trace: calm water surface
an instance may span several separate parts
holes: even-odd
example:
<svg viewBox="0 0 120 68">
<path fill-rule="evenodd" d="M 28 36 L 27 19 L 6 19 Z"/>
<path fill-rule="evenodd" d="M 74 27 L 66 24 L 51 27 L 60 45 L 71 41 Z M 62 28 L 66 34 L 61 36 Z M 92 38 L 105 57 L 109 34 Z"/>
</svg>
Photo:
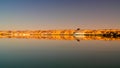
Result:
<svg viewBox="0 0 120 68">
<path fill-rule="evenodd" d="M 0 39 L 0 68 L 8 67 L 23 68 L 120 68 L 120 41 L 108 41 L 90 40 L 82 40 L 79 42 L 78 42 L 75 40 L 71 41 L 67 40 L 45 40 L 27 39 Z"/>
</svg>

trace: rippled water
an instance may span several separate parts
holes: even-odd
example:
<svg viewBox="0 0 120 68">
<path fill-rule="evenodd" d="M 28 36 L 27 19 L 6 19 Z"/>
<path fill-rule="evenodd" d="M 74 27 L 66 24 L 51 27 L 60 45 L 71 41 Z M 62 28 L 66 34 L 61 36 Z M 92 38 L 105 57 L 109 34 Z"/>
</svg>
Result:
<svg viewBox="0 0 120 68">
<path fill-rule="evenodd" d="M 112 41 L 94 40 L 80 40 L 79 42 L 75 40 L 46 40 L 28 39 L 0 39 L 0 68 L 8 67 L 25 68 L 62 68 L 119 68 L 120 66 L 120 41 L 115 41 L 117 40 Z"/>
</svg>

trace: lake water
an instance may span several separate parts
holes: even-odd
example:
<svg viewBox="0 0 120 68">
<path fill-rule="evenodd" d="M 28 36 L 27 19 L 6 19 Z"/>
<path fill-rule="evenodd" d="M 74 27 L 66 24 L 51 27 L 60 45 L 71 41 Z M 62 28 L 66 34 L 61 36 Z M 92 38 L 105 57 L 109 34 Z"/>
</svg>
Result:
<svg viewBox="0 0 120 68">
<path fill-rule="evenodd" d="M 97 40 L 80 40 L 79 42 L 75 40 L 49 40 L 27 39 L 17 39 L 9 38 L 11 39 L 4 38 L 2 39 L 0 39 L 0 68 L 7 68 L 11 67 L 20 68 L 120 68 L 120 41 L 118 40 L 111 41 Z"/>
</svg>

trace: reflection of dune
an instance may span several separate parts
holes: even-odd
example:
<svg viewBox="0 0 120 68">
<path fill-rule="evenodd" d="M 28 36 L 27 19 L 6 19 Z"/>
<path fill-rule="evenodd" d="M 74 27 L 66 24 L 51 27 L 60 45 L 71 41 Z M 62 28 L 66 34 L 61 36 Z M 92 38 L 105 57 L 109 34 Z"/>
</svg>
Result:
<svg viewBox="0 0 120 68">
<path fill-rule="evenodd" d="M 0 31 L 0 38 L 16 38 L 21 39 L 19 38 L 30 39 L 40 39 L 55 40 L 79 40 L 77 41 L 82 40 L 120 40 L 120 30 L 48 30 L 44 31 L 39 30 L 35 31 Z"/>
<path fill-rule="evenodd" d="M 15 38 L 22 39 L 20 38 L 27 39 L 40 39 L 53 40 L 75 40 L 74 36 L 68 35 L 32 35 L 26 36 L 22 35 L 24 36 L 20 35 L 22 36 L 18 36 L 4 35 L 0 35 L 0 38 Z"/>
</svg>

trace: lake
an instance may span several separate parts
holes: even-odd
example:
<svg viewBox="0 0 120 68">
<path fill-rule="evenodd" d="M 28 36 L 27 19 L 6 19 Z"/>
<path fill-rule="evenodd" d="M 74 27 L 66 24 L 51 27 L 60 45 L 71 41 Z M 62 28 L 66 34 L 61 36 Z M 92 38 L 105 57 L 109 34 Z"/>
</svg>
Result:
<svg viewBox="0 0 120 68">
<path fill-rule="evenodd" d="M 31 39 L 19 38 L 21 39 L 15 38 L 3 38 L 1 39 L 0 40 L 0 68 L 6 68 L 10 67 L 21 68 L 119 68 L 120 66 L 120 40 L 107 40 L 109 41 L 103 40 L 78 40 L 80 41 L 74 40 L 59 40 L 39 39 Z"/>
</svg>

